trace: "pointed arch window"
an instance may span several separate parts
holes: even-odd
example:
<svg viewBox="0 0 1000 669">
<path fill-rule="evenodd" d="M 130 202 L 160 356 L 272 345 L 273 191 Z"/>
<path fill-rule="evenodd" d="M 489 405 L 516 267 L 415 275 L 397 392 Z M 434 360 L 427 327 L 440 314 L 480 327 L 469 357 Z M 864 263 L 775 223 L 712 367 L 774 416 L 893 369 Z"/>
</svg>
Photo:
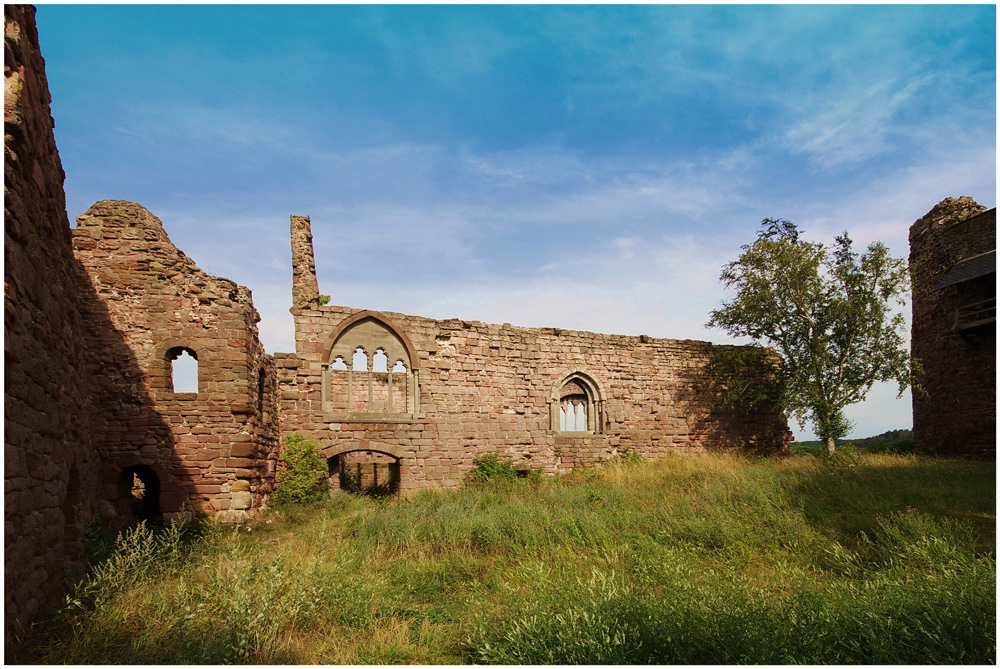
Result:
<svg viewBox="0 0 1000 669">
<path fill-rule="evenodd" d="M 551 429 L 555 432 L 569 434 L 600 434 L 604 432 L 606 419 L 603 395 L 600 384 L 590 375 L 582 371 L 573 371 L 562 375 L 554 385 L 550 400 Z"/>
<path fill-rule="evenodd" d="M 333 341 L 323 366 L 323 384 L 322 403 L 324 411 L 342 415 L 343 420 L 397 420 L 401 416 L 416 414 L 419 410 L 418 379 L 409 348 L 398 333 L 378 318 L 367 316 L 349 324 Z"/>
</svg>

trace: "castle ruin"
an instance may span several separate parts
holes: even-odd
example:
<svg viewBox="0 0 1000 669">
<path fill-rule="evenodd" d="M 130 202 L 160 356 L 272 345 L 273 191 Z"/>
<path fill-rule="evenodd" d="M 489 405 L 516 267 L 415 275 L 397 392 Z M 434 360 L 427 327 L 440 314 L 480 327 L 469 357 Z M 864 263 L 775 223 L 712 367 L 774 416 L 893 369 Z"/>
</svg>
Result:
<svg viewBox="0 0 1000 669">
<path fill-rule="evenodd" d="M 780 453 L 791 436 L 778 409 L 747 411 L 719 406 L 720 385 L 710 368 L 718 348 L 711 343 L 447 320 L 321 304 L 308 217 L 291 216 L 295 352 L 266 354 L 257 334 L 259 317 L 247 288 L 203 272 L 171 242 L 160 220 L 138 203 L 99 201 L 69 226 L 44 70 L 31 6 L 5 5 L 5 630 L 9 644 L 58 605 L 64 564 L 80 555 L 82 525 L 103 518 L 188 518 L 203 513 L 222 521 L 244 521 L 265 509 L 274 484 L 282 437 L 298 431 L 320 442 L 334 488 L 347 481 L 397 490 L 458 485 L 477 456 L 495 452 L 509 455 L 519 469 L 556 473 L 632 451 L 648 458 L 735 449 Z M 184 356 L 197 362 L 196 392 L 173 388 L 173 367 Z"/>
<path fill-rule="evenodd" d="M 282 436 L 299 431 L 321 442 L 334 487 L 346 479 L 396 489 L 458 485 L 476 456 L 497 451 L 509 455 L 520 468 L 555 472 L 600 461 L 629 449 L 647 457 L 743 447 L 761 452 L 782 451 L 790 435 L 783 415 L 776 410 L 748 414 L 716 406 L 720 387 L 710 372 L 714 344 L 425 318 L 320 304 L 308 217 L 291 218 L 296 352 L 266 354 L 256 331 L 259 317 L 247 288 L 205 273 L 172 244 L 160 220 L 137 203 L 98 201 L 70 229 L 44 71 L 32 6 L 5 5 L 5 628 L 9 644 L 55 608 L 62 589 L 63 565 L 81 553 L 81 526 L 99 518 L 186 518 L 202 513 L 223 521 L 245 521 L 265 507 L 274 483 Z M 197 361 L 196 392 L 173 387 L 173 367 L 182 356 Z"/>
<path fill-rule="evenodd" d="M 996 441 L 996 259 L 996 209 L 987 210 L 969 197 L 945 199 L 912 225 L 909 232 L 912 285 L 912 357 L 922 364 L 924 372 L 919 381 L 928 396 L 913 393 L 913 429 L 915 450 L 920 453 L 995 459 Z"/>
</svg>

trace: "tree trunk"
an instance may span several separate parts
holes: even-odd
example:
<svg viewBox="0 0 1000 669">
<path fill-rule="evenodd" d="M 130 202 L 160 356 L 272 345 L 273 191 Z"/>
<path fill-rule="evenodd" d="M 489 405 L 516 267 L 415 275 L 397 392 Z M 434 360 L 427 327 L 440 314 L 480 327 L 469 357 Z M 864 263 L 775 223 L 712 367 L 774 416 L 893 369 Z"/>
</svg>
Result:
<svg viewBox="0 0 1000 669">
<path fill-rule="evenodd" d="M 831 454 L 835 452 L 835 439 L 832 437 L 826 437 L 826 443 L 827 451 Z"/>
</svg>

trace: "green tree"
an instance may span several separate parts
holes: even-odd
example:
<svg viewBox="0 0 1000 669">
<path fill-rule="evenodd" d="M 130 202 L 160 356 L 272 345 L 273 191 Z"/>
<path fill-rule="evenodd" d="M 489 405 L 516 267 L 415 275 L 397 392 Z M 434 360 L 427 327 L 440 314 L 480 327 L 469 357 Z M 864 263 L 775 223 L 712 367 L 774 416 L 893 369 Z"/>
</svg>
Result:
<svg viewBox="0 0 1000 669">
<path fill-rule="evenodd" d="M 842 409 L 863 399 L 876 381 L 897 381 L 900 395 L 912 383 L 916 370 L 905 345 L 903 315 L 891 312 L 893 303 L 902 305 L 909 288 L 908 268 L 904 260 L 891 257 L 882 242 L 874 242 L 859 256 L 846 232 L 837 237 L 832 252 L 821 244 L 800 240 L 798 227 L 787 220 L 764 218 L 755 243 L 743 246 L 740 258 L 724 266 L 720 280 L 737 295 L 712 313 L 708 326 L 721 328 L 733 336 L 753 338 L 755 344 L 773 346 L 784 358 L 780 373 L 785 389 L 782 399 L 789 414 L 802 425 L 808 418 L 831 453 L 835 450 L 835 439 L 845 436 L 852 427 Z"/>
<path fill-rule="evenodd" d="M 327 461 L 320 455 L 317 443 L 295 432 L 285 439 L 285 452 L 280 455 L 274 498 L 277 503 L 321 501 L 328 493 L 329 489 Z"/>
</svg>

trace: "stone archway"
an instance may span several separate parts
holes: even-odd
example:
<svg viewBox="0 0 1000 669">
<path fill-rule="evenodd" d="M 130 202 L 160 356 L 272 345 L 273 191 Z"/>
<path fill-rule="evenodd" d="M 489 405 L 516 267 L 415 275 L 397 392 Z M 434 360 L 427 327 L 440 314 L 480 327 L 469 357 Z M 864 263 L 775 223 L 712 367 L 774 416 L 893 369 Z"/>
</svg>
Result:
<svg viewBox="0 0 1000 669">
<path fill-rule="evenodd" d="M 402 450 L 392 445 L 364 440 L 357 440 L 328 446 L 322 450 L 323 456 L 327 458 L 331 489 L 364 494 L 382 496 L 397 493 L 401 486 L 401 469 L 400 465 L 403 455 Z"/>
</svg>

